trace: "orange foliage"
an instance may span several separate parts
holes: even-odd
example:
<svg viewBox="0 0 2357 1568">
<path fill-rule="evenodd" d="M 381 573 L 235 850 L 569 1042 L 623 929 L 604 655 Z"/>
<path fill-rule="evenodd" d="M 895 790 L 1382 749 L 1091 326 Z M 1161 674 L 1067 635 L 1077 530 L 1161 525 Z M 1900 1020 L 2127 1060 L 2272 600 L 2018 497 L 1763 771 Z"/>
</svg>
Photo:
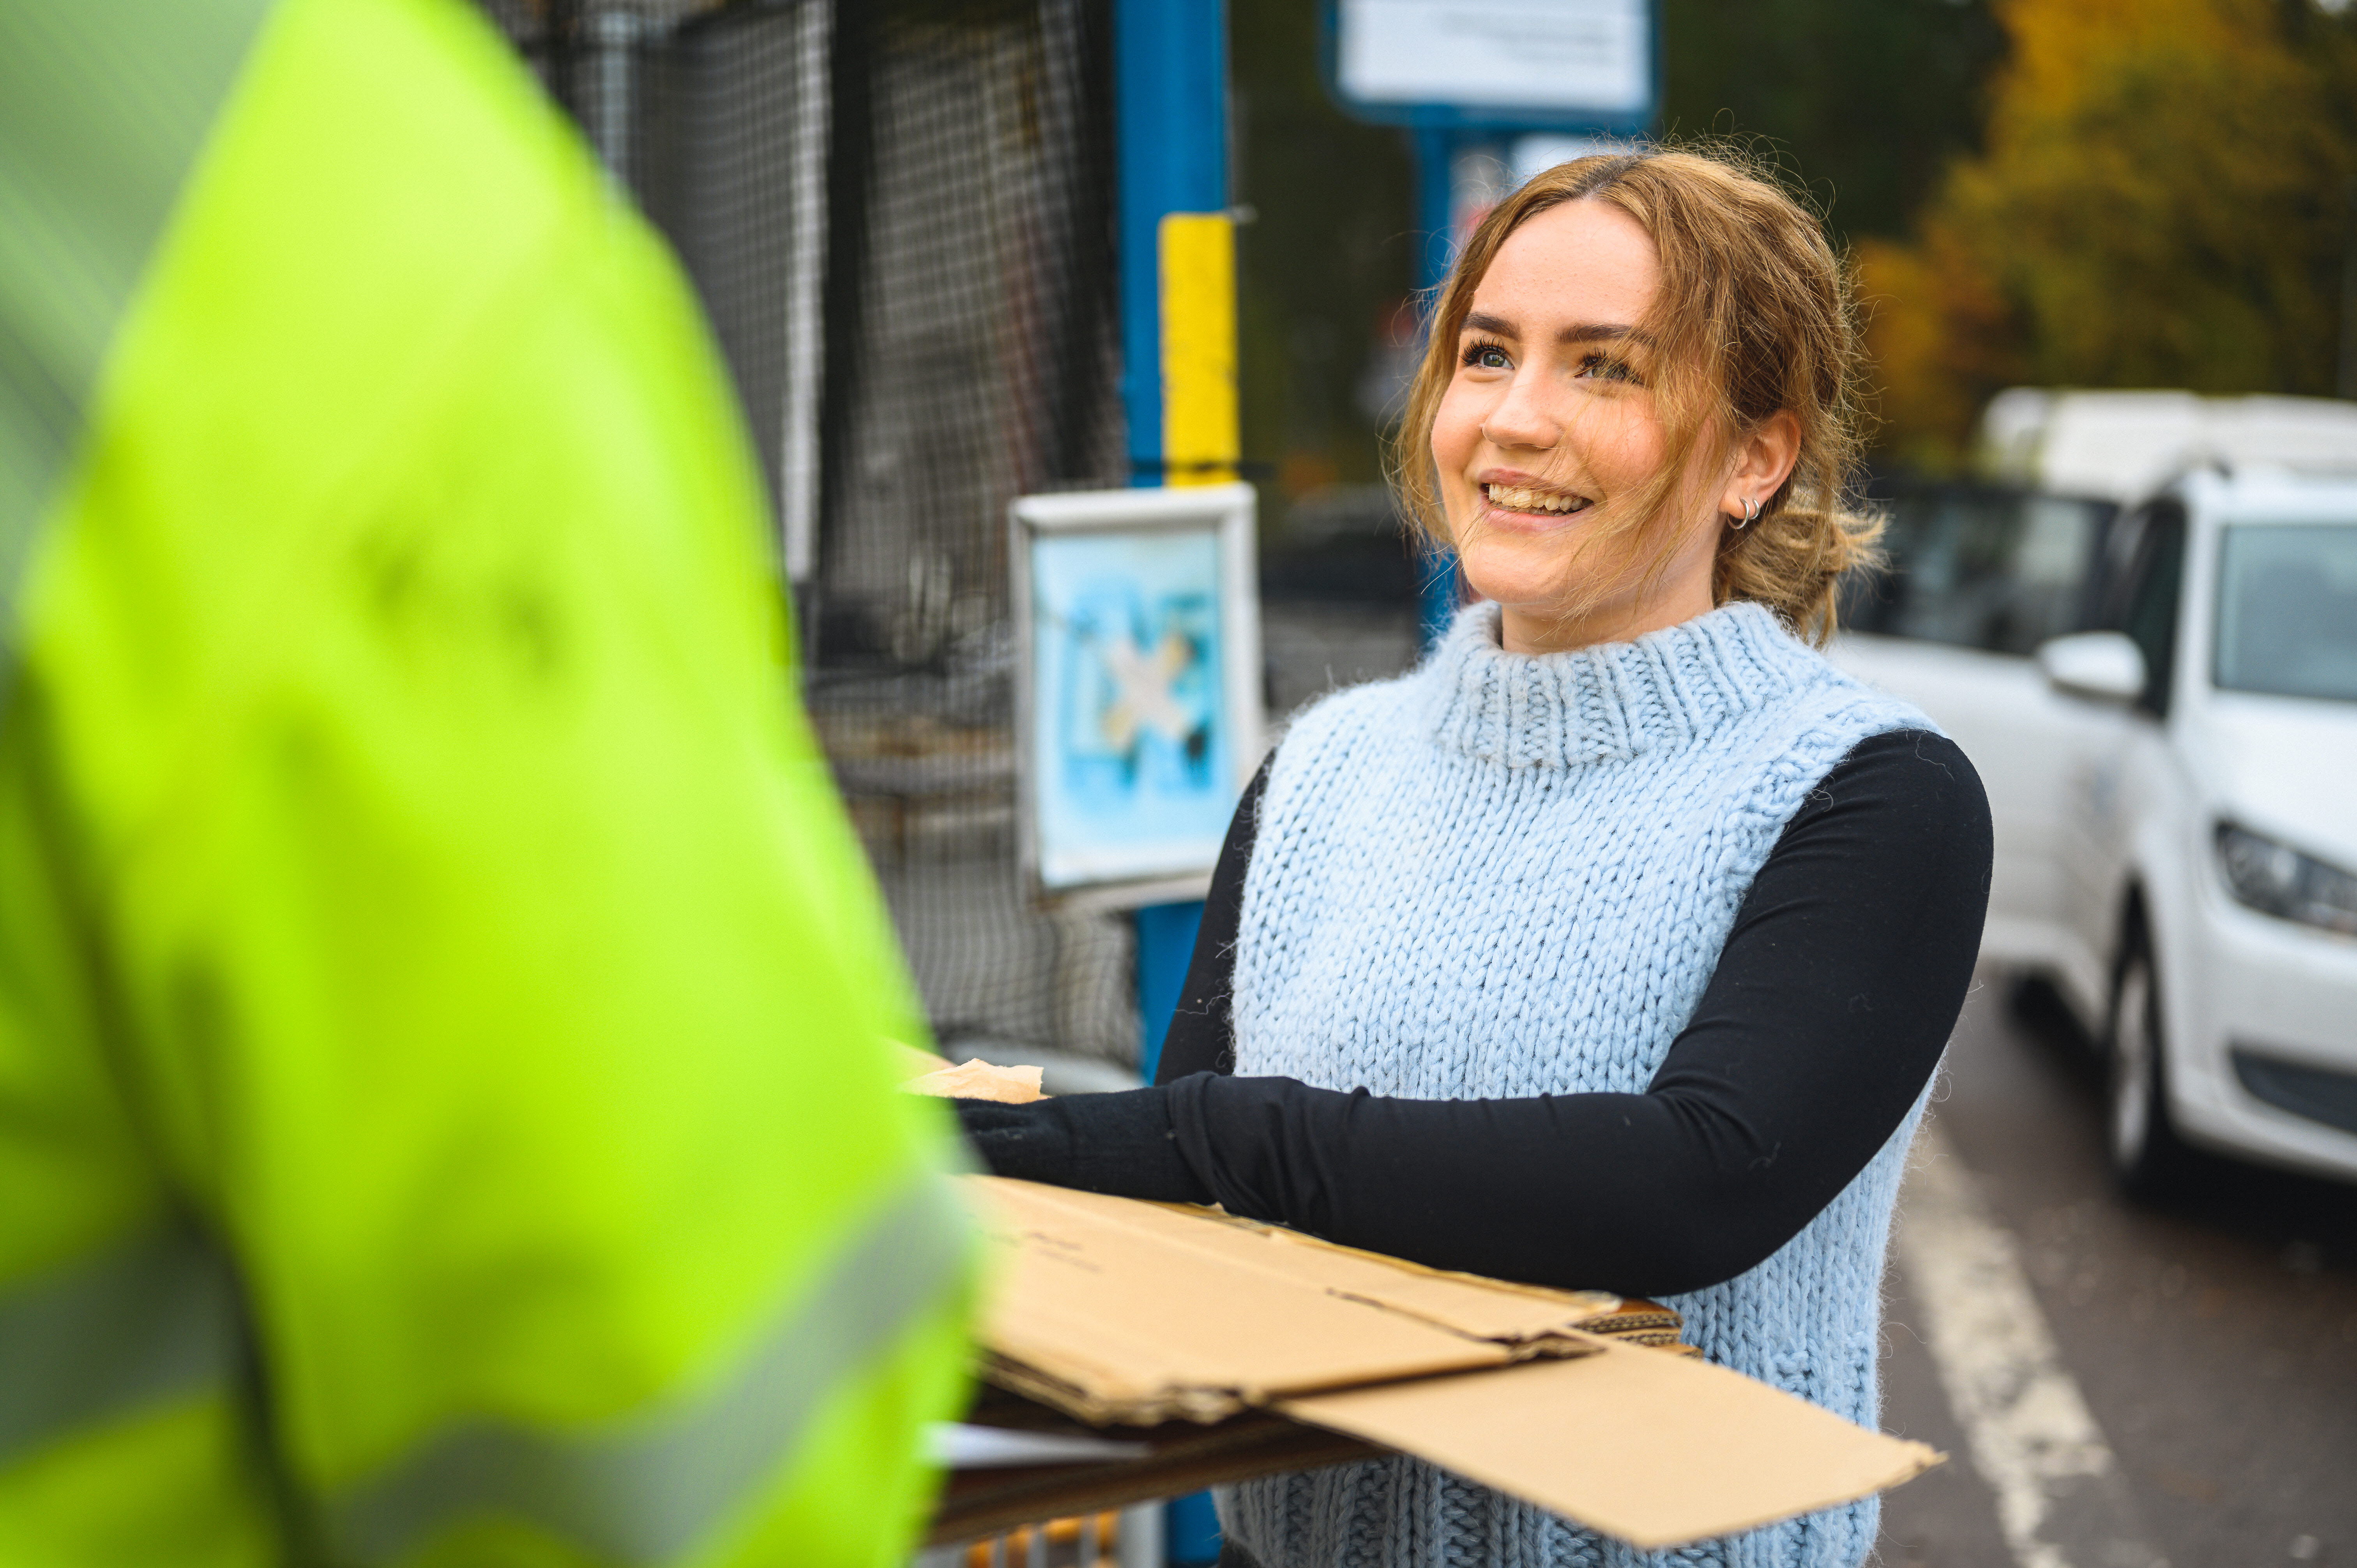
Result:
<svg viewBox="0 0 2357 1568">
<path fill-rule="evenodd" d="M 1993 83 L 1984 152 L 1958 162 L 1920 215 L 1912 243 L 1864 245 L 1857 260 L 1882 385 L 1887 446 L 1914 461 L 1954 461 L 1986 394 L 2007 382 L 2320 392 L 2332 391 L 2346 248 L 2357 242 L 2357 32 L 2317 11 L 2272 0 L 2007 0 L 2000 12 L 2013 48 Z"/>
</svg>

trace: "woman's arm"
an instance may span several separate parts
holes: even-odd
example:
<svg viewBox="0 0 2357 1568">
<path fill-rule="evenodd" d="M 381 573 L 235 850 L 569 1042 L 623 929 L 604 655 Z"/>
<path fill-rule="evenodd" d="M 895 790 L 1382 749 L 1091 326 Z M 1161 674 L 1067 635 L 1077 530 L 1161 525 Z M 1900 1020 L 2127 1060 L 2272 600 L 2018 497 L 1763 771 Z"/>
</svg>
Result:
<svg viewBox="0 0 2357 1568">
<path fill-rule="evenodd" d="M 1268 764 L 1265 760 L 1246 788 L 1236 810 L 1218 859 L 1182 992 L 1168 1030 L 1153 1081 L 1163 1086 L 1201 1070 L 1227 1074 L 1233 1070 L 1232 983 L 1235 950 L 1240 932 L 1244 882 L 1256 834 L 1258 808 L 1267 782 Z"/>
<path fill-rule="evenodd" d="M 1194 1075 L 1155 1090 L 985 1111 L 968 1122 L 986 1159 L 1004 1173 L 1151 1197 L 1192 1198 L 1418 1262 L 1534 1282 L 1656 1294 L 1696 1289 L 1742 1273 L 1789 1240 L 1858 1174 L 1896 1129 L 1933 1070 L 1968 986 L 1985 911 L 1990 850 L 1988 814 L 1975 773 L 1953 743 L 1918 731 L 1869 739 L 1834 769 L 1788 825 L 1746 897 L 1704 998 L 1646 1092 L 1464 1101 L 1415 1101 L 1314 1090 L 1289 1079 Z"/>
</svg>

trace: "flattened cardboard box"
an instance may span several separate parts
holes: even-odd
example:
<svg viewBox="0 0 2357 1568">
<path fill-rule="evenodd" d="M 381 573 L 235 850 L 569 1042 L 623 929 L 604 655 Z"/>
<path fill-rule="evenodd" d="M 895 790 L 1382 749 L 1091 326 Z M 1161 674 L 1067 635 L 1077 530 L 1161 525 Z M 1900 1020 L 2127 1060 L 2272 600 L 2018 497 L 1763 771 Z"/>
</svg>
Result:
<svg viewBox="0 0 2357 1568">
<path fill-rule="evenodd" d="M 970 1177 L 996 1272 L 983 1335 L 992 1382 L 1093 1424 L 1153 1427 L 1157 1450 L 1185 1448 L 1183 1423 L 1228 1423 L 1260 1434 L 1272 1416 L 1351 1440 L 1329 1444 L 1306 1434 L 1289 1448 L 1306 1466 L 1387 1449 L 1410 1454 L 1648 1549 L 1716 1537 L 1849 1500 L 1905 1481 L 1942 1460 L 1929 1446 L 1866 1431 L 1805 1402 L 1722 1368 L 1593 1335 L 1577 1326 L 1619 1305 L 1613 1296 L 1540 1289 L 1433 1270 L 1186 1206 L 1149 1204 L 983 1176 Z"/>
</svg>

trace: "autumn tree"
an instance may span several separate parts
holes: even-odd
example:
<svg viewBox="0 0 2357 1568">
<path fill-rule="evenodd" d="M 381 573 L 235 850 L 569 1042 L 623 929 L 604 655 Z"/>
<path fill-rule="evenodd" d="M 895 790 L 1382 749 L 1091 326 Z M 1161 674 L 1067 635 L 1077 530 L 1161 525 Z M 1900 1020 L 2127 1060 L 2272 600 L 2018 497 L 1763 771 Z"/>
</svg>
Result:
<svg viewBox="0 0 2357 1568">
<path fill-rule="evenodd" d="M 2011 50 L 1993 82 L 1982 151 L 1956 160 L 1918 218 L 1911 242 L 1864 241 L 1857 251 L 1882 383 L 1887 446 L 1898 456 L 1941 465 L 1957 460 L 1986 396 L 2006 383 L 2327 393 L 2336 391 L 2357 227 L 2357 17 L 2305 0 L 1999 0 Z"/>
</svg>

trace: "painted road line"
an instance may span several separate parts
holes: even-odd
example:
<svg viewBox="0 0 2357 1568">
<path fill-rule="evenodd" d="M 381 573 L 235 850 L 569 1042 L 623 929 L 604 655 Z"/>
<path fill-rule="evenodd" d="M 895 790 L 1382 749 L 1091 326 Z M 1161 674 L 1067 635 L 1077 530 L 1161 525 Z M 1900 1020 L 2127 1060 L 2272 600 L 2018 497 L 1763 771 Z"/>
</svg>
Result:
<svg viewBox="0 0 2357 1568">
<path fill-rule="evenodd" d="M 2136 1519 L 2111 1449 L 2068 1369 L 2021 1266 L 2016 1239 L 1995 1219 L 1938 1124 L 1927 1122 L 1914 1148 L 1893 1244 L 1923 1323 L 1922 1334 L 1976 1467 L 1995 1493 L 2000 1527 L 2018 1568 L 2167 1568 Z"/>
</svg>

